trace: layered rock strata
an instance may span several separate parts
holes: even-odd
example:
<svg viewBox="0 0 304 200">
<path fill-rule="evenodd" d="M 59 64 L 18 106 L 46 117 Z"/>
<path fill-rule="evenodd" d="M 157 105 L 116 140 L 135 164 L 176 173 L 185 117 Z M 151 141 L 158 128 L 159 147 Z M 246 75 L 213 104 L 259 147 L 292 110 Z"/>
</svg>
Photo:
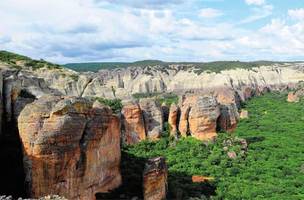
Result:
<svg viewBox="0 0 304 200">
<path fill-rule="evenodd" d="M 143 188 L 144 200 L 162 200 L 166 199 L 167 192 L 168 188 L 168 184 L 167 180 L 168 172 L 167 166 L 164 158 L 162 157 L 156 157 L 158 158 L 153 158 L 148 160 L 145 166 L 145 168 L 143 174 Z"/>
<path fill-rule="evenodd" d="M 146 133 L 144 120 L 143 113 L 138 103 L 134 101 L 129 101 L 125 103 L 124 104 L 124 105 L 121 112 L 122 114 L 122 138 L 124 143 L 129 145 L 132 144 L 138 143 L 138 142 L 146 139 Z"/>
<path fill-rule="evenodd" d="M 119 168 L 120 164 L 120 122 L 118 117 L 112 114 L 111 109 L 96 102 L 94 103 L 82 98 L 73 97 L 45 96 L 28 105 L 22 110 L 18 119 L 18 126 L 23 148 L 27 189 L 29 196 L 36 198 L 51 194 L 58 194 L 69 199 L 95 199 L 95 193 L 100 192 L 106 192 L 119 186 L 121 182 L 121 177 Z"/>
<path fill-rule="evenodd" d="M 139 104 L 143 114 L 144 121 L 147 138 L 153 140 L 158 139 L 161 137 L 163 129 L 164 122 L 163 119 L 163 115 L 161 107 L 158 102 L 155 99 L 149 98 L 145 99 L 140 99 Z"/>
</svg>

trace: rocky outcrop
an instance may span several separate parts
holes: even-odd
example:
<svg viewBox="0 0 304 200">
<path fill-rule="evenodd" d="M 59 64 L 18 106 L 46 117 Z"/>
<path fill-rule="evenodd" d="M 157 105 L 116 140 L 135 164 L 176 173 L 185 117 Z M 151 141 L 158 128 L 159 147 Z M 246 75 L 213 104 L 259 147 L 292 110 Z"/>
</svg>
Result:
<svg viewBox="0 0 304 200">
<path fill-rule="evenodd" d="M 225 131 L 230 132 L 234 131 L 236 127 L 240 117 L 237 109 L 236 104 L 229 104 L 227 105 L 220 105 L 220 115 L 217 121 L 217 130 L 220 131 Z"/>
<path fill-rule="evenodd" d="M 180 115 L 179 111 L 179 107 L 174 103 L 172 104 L 171 104 L 169 112 L 168 121 L 170 133 L 171 136 L 177 137 L 178 131 L 178 127 L 179 113 Z"/>
<path fill-rule="evenodd" d="M 220 115 L 220 108 L 216 98 L 211 95 L 193 95 L 191 96 L 186 96 L 182 97 L 181 104 L 181 112 L 179 124 L 179 130 L 182 136 L 186 136 L 189 134 L 194 137 L 201 140 L 207 140 L 214 139 L 216 135 L 217 124 L 217 120 Z"/>
<path fill-rule="evenodd" d="M 240 119 L 244 119 L 248 118 L 248 111 L 244 109 L 242 109 L 240 113 Z"/>
<path fill-rule="evenodd" d="M 17 121 L 24 154 L 24 166 L 26 174 L 26 181 L 28 194 L 32 197 L 36 198 L 50 194 L 57 194 L 65 197 L 69 199 L 95 199 L 95 193 L 100 192 L 106 192 L 119 186 L 121 182 L 121 177 L 119 168 L 120 162 L 120 122 L 118 117 L 112 114 L 110 109 L 96 102 L 94 104 L 86 99 L 74 97 L 45 96 L 24 107 Z"/>
<path fill-rule="evenodd" d="M 3 78 L 2 71 L 0 71 L 0 138 L 1 140 L 2 130 L 2 124 L 3 108 Z"/>
<path fill-rule="evenodd" d="M 143 113 L 138 103 L 133 101 L 131 101 L 124 103 L 122 110 L 122 134 L 123 142 L 128 145 L 138 143 L 138 142 L 146 139 L 146 134 Z"/>
<path fill-rule="evenodd" d="M 147 200 L 162 200 L 166 199 L 167 192 L 168 188 L 168 184 L 167 180 L 168 172 L 166 163 L 164 158 L 162 157 L 156 157 L 158 158 L 153 158 L 148 160 L 145 166 L 144 172 L 143 175 L 143 189 L 144 199 Z"/>
<path fill-rule="evenodd" d="M 3 72 L 3 99 L 4 105 L 5 119 L 6 123 L 12 123 L 12 121 L 16 120 L 19 114 L 26 104 L 33 102 L 35 99 L 40 97 L 46 94 L 58 94 L 60 93 L 56 90 L 49 88 L 46 82 L 42 78 L 38 78 L 29 72 L 24 72 L 13 70 L 7 70 Z"/>
<path fill-rule="evenodd" d="M 299 95 L 294 92 L 289 92 L 287 97 L 287 101 L 290 102 L 299 102 L 300 98 L 301 97 L 297 96 Z"/>
<path fill-rule="evenodd" d="M 136 93 L 171 92 L 181 94 L 191 91 L 198 93 L 204 90 L 213 90 L 217 88 L 228 88 L 237 91 L 241 99 L 245 100 L 249 98 L 254 94 L 259 94 L 266 90 L 275 90 L 282 87 L 297 83 L 303 79 L 304 74 L 303 67 L 303 63 L 279 63 L 266 66 L 262 66 L 249 69 L 234 69 L 224 70 L 216 73 L 200 69 L 196 66 L 191 64 L 168 64 L 168 66 L 161 66 L 157 65 L 151 66 L 137 66 L 123 68 L 119 68 L 108 70 L 101 70 L 97 73 L 89 73 L 91 72 L 80 73 L 64 68 L 57 68 L 53 69 L 45 68 L 33 69 L 22 66 L 21 73 L 32 73 L 35 77 L 44 79 L 50 88 L 55 89 L 64 95 L 77 96 L 96 96 L 106 98 L 114 98 L 127 99 Z M 202 70 L 202 74 L 197 72 Z"/>
<path fill-rule="evenodd" d="M 39 199 L 30 199 L 22 198 L 18 198 L 18 200 L 67 200 L 66 198 L 58 196 L 59 195 L 48 195 L 48 196 L 37 198 Z M 11 196 L 0 196 L 0 200 L 13 200 L 15 199 Z"/>
<path fill-rule="evenodd" d="M 154 140 L 160 138 L 163 130 L 163 118 L 161 106 L 159 104 L 156 100 L 151 98 L 146 98 L 148 99 L 141 99 L 139 102 L 140 107 L 143 113 L 145 128 L 148 140 L 149 139 Z"/>
<path fill-rule="evenodd" d="M 220 115 L 220 111 L 218 103 L 214 97 L 210 96 L 200 96 L 196 98 L 196 101 L 194 105 L 192 105 L 189 115 L 188 122 L 189 120 L 189 129 L 192 136 L 198 139 L 203 140 L 211 140 L 215 138 L 216 136 L 217 120 Z"/>
</svg>

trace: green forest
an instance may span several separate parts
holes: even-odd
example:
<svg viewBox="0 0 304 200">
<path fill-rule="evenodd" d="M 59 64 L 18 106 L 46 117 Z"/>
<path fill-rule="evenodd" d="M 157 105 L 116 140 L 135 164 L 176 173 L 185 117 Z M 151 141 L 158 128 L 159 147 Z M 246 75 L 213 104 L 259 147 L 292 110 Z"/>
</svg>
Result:
<svg viewBox="0 0 304 200">
<path fill-rule="evenodd" d="M 297 103 L 286 103 L 286 94 L 268 94 L 251 99 L 244 107 L 249 111 L 249 118 L 240 121 L 234 134 L 220 133 L 215 143 L 204 143 L 190 137 L 177 140 L 168 136 L 168 128 L 164 133 L 164 137 L 157 142 L 145 141 L 133 146 L 127 146 L 123 148 L 122 159 L 122 172 L 124 184 L 111 194 L 123 194 L 129 197 L 136 196 L 142 197 L 141 191 L 142 176 L 137 172 L 142 170 L 146 159 L 157 156 L 165 156 L 168 165 L 169 173 L 168 183 L 169 187 L 168 199 L 224 199 L 231 200 L 256 199 L 291 200 L 304 199 L 304 133 L 303 129 L 304 119 L 304 101 Z M 201 183 L 192 183 L 191 178 L 194 174 L 212 178 L 209 182 Z M 244 152 L 238 142 L 242 138 L 246 139 L 249 148 Z M 236 152 L 237 157 L 233 159 L 227 156 L 227 150 Z M 224 147 L 229 140 L 233 145 Z"/>
</svg>

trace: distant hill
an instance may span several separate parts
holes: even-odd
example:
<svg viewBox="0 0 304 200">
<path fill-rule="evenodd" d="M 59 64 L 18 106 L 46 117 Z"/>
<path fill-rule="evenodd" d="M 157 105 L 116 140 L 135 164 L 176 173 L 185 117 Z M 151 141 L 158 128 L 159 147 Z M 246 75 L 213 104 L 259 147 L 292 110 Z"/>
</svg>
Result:
<svg viewBox="0 0 304 200">
<path fill-rule="evenodd" d="M 218 72 L 224 70 L 239 68 L 250 69 L 254 67 L 258 67 L 264 65 L 270 65 L 281 62 L 265 61 L 244 62 L 236 61 L 226 61 L 204 62 L 166 62 L 158 60 L 142 60 L 144 61 L 128 62 L 104 62 L 82 63 L 70 63 L 63 66 L 74 70 L 83 72 L 86 71 L 91 71 L 96 72 L 103 69 L 107 69 L 124 68 L 132 66 L 144 67 L 151 66 L 156 66 L 165 67 L 172 64 L 187 65 L 191 66 L 195 69 L 194 71 L 199 74 L 205 71 Z"/>
<path fill-rule="evenodd" d="M 96 72 L 102 69 L 106 69 L 125 68 L 131 66 L 146 66 L 163 65 L 166 63 L 165 62 L 157 60 L 141 60 L 143 61 L 129 62 L 100 62 L 80 63 L 69 63 L 65 65 L 64 66 L 73 70 L 83 72 L 87 71 L 91 71 Z"/>
<path fill-rule="evenodd" d="M 14 68 L 18 68 L 17 69 L 24 67 L 29 67 L 33 69 L 33 70 L 41 68 L 46 67 L 50 69 L 53 68 L 57 68 L 55 69 L 63 68 L 60 65 L 48 62 L 42 59 L 38 60 L 32 59 L 28 57 L 14 53 L 6 51 L 0 51 L 0 62 L 5 63 L 9 65 Z"/>
<path fill-rule="evenodd" d="M 179 65 L 183 65 L 187 67 L 184 69 L 191 68 L 195 73 L 199 74 L 205 71 L 215 72 L 219 72 L 223 70 L 235 69 L 238 68 L 249 69 L 260 66 L 265 65 L 280 64 L 284 62 L 262 61 L 247 62 L 233 61 L 226 61 L 204 62 L 166 62 L 158 60 L 145 60 L 133 62 L 103 62 L 81 63 L 71 63 L 63 65 L 53 64 L 55 63 L 48 62 L 42 59 L 38 60 L 32 59 L 28 57 L 14 53 L 6 51 L 0 51 L 0 62 L 6 63 L 15 68 L 30 67 L 35 70 L 36 69 L 44 67 L 51 68 L 60 68 L 64 67 L 80 72 L 84 72 L 89 71 L 96 72 L 103 69 L 107 69 L 124 68 L 132 66 L 139 67 L 155 66 L 159 66 L 160 70 L 174 64 Z"/>
</svg>

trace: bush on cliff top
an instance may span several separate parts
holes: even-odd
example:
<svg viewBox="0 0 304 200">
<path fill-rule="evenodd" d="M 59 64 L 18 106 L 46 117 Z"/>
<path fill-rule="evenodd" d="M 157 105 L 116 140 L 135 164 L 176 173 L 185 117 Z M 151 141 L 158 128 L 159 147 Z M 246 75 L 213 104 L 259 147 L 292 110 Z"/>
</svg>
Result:
<svg viewBox="0 0 304 200">
<path fill-rule="evenodd" d="M 101 103 L 110 107 L 114 113 L 119 113 L 121 111 L 122 107 L 121 99 L 106 99 L 98 97 L 94 97 L 93 99 L 99 101 Z"/>
</svg>

